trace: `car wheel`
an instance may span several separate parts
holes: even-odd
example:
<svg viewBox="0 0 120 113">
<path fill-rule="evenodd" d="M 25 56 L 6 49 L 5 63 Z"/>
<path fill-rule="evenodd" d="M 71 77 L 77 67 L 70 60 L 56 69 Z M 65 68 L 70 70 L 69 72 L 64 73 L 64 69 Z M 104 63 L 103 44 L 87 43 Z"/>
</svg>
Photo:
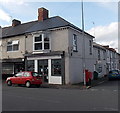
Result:
<svg viewBox="0 0 120 113">
<path fill-rule="evenodd" d="M 7 85 L 10 86 L 12 86 L 12 82 L 9 80 L 8 82 L 7 80 Z"/>
<path fill-rule="evenodd" d="M 27 89 L 28 88 L 32 85 L 31 84 L 28 80 L 25 85 L 26 85 Z"/>
</svg>

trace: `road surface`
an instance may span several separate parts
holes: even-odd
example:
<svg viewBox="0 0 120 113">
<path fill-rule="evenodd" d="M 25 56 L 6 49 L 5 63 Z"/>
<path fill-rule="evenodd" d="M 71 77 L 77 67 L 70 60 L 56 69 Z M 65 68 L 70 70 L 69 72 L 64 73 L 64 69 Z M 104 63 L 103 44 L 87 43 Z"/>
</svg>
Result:
<svg viewBox="0 0 120 113">
<path fill-rule="evenodd" d="M 2 99 L 3 99 L 2 104 L 3 111 L 118 111 L 118 81 L 107 81 L 107 82 L 99 84 L 98 86 L 93 87 L 89 89 L 80 90 L 78 89 L 64 89 L 44 88 L 30 88 L 15 86 L 9 87 L 5 84 L 3 84 L 2 95 L 3 96 Z"/>
</svg>

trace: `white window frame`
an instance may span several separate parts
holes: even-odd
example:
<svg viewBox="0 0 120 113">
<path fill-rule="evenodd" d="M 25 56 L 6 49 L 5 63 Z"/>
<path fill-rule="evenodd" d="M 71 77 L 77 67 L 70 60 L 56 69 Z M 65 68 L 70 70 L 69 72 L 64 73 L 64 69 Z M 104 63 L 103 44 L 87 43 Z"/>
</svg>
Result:
<svg viewBox="0 0 120 113">
<path fill-rule="evenodd" d="M 19 40 L 11 40 L 13 41 L 9 41 L 8 40 L 7 45 L 6 51 L 9 52 L 15 52 L 19 51 L 20 47 L 19 46 Z M 13 50 L 13 46 L 15 45 L 18 44 L 18 50 Z M 8 51 L 8 46 L 12 46 L 12 50 L 10 51 Z M 12 44 L 8 45 L 8 42 L 12 42 Z"/>
<path fill-rule="evenodd" d="M 39 42 L 35 42 L 35 37 L 37 37 L 44 34 L 37 34 L 33 36 L 33 51 L 42 51 L 42 49 L 41 50 L 35 50 L 35 45 L 36 43 L 40 43 L 40 42 L 42 43 L 43 42 L 43 38 L 42 38 L 42 41 L 39 41 Z M 42 48 L 43 48 L 43 45 Z M 42 37 L 43 37 L 43 36 Z"/>
<path fill-rule="evenodd" d="M 73 52 L 77 52 L 77 35 L 75 34 L 73 34 L 72 45 L 73 43 Z"/>
<path fill-rule="evenodd" d="M 89 53 L 91 56 L 93 51 L 92 48 L 92 40 L 89 40 Z"/>
<path fill-rule="evenodd" d="M 33 51 L 38 52 L 43 51 L 47 51 L 51 50 L 51 43 L 50 36 L 48 37 L 49 39 L 49 49 L 44 49 L 44 44 L 45 40 L 44 42 L 45 34 L 46 33 L 42 33 L 40 34 L 34 34 L 33 37 Z M 38 50 L 35 50 L 35 43 L 42 43 L 42 49 Z M 42 35 L 42 41 L 36 42 L 35 41 L 35 37 L 41 36 L 39 35 Z"/>
</svg>

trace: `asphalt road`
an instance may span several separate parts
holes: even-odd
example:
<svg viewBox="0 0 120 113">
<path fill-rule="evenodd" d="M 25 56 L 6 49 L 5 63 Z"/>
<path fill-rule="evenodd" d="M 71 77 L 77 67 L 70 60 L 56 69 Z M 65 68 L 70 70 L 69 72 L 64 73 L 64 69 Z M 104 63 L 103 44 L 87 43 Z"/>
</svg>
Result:
<svg viewBox="0 0 120 113">
<path fill-rule="evenodd" d="M 78 89 L 62 89 L 42 88 L 30 88 L 14 86 L 13 87 L 9 87 L 4 84 L 3 83 L 2 94 L 2 105 L 3 111 L 118 111 L 118 81 L 109 81 L 89 89 L 80 90 Z"/>
</svg>

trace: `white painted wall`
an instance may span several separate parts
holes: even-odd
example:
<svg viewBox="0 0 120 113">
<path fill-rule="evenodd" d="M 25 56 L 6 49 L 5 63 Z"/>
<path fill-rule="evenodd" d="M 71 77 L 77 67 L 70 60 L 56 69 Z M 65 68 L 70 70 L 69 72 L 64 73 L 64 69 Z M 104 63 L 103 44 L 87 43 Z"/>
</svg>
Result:
<svg viewBox="0 0 120 113">
<path fill-rule="evenodd" d="M 69 53 L 69 78 L 70 84 L 78 83 L 83 82 L 83 54 L 85 51 L 85 59 L 86 69 L 87 69 L 92 72 L 93 72 L 94 68 L 94 64 L 93 55 L 94 54 L 90 55 L 89 48 L 89 40 L 92 40 L 92 37 L 86 34 L 85 33 L 84 37 L 83 36 L 83 34 L 72 29 L 69 29 L 69 44 L 70 48 L 72 46 L 72 42 L 73 34 L 76 34 L 77 36 L 77 46 L 78 52 L 72 52 L 72 56 L 71 57 Z M 85 41 L 85 43 L 83 43 L 83 38 L 86 40 Z M 85 50 L 84 52 L 83 47 L 85 45 Z"/>
<path fill-rule="evenodd" d="M 11 59 L 14 58 L 12 59 L 17 58 L 24 58 L 23 54 L 25 54 L 25 37 L 23 34 L 22 36 L 18 36 L 14 37 L 6 38 L 2 40 L 2 59 Z M 11 40 L 11 41 L 15 40 L 19 40 L 19 50 L 17 51 L 11 51 L 7 52 L 7 42 Z"/>
<path fill-rule="evenodd" d="M 93 55 L 94 65 L 96 65 L 96 68 L 99 64 L 102 68 L 102 72 L 100 72 L 98 76 L 99 78 L 104 76 L 107 72 L 107 67 L 106 65 L 107 61 L 106 63 L 107 57 L 107 53 L 105 56 L 106 56 L 104 60 L 104 57 L 103 51 L 105 51 L 105 47 L 104 50 L 101 48 L 104 48 L 98 45 L 97 44 L 94 48 L 93 46 Z M 98 50 L 100 50 L 100 61 L 98 58 Z M 97 69 L 96 70 L 98 73 Z M 96 46 L 97 46 L 97 47 L 96 48 Z"/>
</svg>

